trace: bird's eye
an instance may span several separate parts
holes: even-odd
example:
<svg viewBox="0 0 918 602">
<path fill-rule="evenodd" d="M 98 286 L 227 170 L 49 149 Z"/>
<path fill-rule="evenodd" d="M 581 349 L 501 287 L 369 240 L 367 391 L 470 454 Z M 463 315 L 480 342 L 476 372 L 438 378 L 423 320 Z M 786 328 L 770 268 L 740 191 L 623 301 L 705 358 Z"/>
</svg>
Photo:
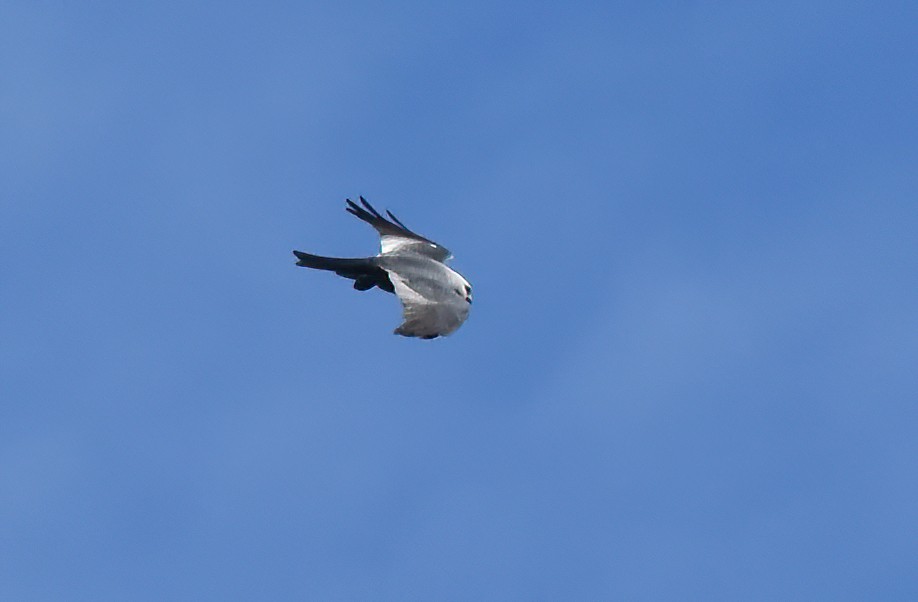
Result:
<svg viewBox="0 0 918 602">
<path fill-rule="evenodd" d="M 467 285 L 465 286 L 466 292 L 466 294 L 471 294 L 471 287 Z"/>
</svg>

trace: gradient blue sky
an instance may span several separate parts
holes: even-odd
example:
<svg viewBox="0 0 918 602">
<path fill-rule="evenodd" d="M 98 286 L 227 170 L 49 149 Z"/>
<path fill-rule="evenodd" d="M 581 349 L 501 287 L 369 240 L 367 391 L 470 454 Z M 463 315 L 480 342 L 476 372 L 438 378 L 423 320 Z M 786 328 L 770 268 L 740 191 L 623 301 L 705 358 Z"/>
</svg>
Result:
<svg viewBox="0 0 918 602">
<path fill-rule="evenodd" d="M 74 3 L 13 1 L 0 4 L 0 594 L 2 600 L 916 600 L 918 595 L 918 11 L 915 2 L 583 3 Z M 339 278 L 294 268 L 291 248 L 345 256 L 375 253 L 374 232 L 344 212 L 343 198 L 361 194 L 456 253 L 455 267 L 474 283 L 476 304 L 466 325 L 449 339 L 426 342 L 392 336 L 400 314 L 395 298 L 376 291 L 358 294 Z"/>
</svg>

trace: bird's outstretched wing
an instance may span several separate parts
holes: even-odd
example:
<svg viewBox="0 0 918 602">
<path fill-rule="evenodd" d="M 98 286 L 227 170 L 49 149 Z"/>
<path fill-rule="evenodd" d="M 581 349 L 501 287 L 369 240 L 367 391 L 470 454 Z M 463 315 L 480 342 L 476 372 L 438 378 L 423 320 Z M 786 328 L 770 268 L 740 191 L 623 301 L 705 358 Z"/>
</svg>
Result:
<svg viewBox="0 0 918 602">
<path fill-rule="evenodd" d="M 393 332 L 399 335 L 429 339 L 450 334 L 461 326 L 468 316 L 469 310 L 468 304 L 464 299 L 454 295 L 427 297 L 413 288 L 399 274 L 389 271 L 389 277 L 402 304 L 404 322 Z"/>
<path fill-rule="evenodd" d="M 347 211 L 373 226 L 380 235 L 381 255 L 401 253 L 414 253 L 423 255 L 444 263 L 452 254 L 444 247 L 410 230 L 390 212 L 386 212 L 391 221 L 387 220 L 361 196 L 359 200 L 363 207 L 347 199 Z"/>
</svg>

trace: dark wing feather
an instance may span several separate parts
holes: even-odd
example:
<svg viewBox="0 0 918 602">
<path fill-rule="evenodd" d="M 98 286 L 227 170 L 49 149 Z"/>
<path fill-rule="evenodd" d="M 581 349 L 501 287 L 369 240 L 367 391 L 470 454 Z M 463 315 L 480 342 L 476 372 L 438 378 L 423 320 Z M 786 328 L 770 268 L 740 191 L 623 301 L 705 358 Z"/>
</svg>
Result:
<svg viewBox="0 0 918 602">
<path fill-rule="evenodd" d="M 348 206 L 346 210 L 360 219 L 368 223 L 372 226 L 382 235 L 397 236 L 419 240 L 425 242 L 433 242 L 428 239 L 410 230 L 397 220 L 393 223 L 384 218 L 374 207 L 361 196 L 359 199 L 363 207 L 358 205 L 349 199 L 345 199 Z"/>
<path fill-rule="evenodd" d="M 392 222 L 382 216 L 365 198 L 359 196 L 360 205 L 348 199 L 346 210 L 360 219 L 368 223 L 376 229 L 381 238 L 383 253 L 393 252 L 397 249 L 402 251 L 413 252 L 429 256 L 439 261 L 445 261 L 450 255 L 448 250 L 434 242 L 410 230 L 388 210 L 387 213 Z"/>
<path fill-rule="evenodd" d="M 408 230 L 408 229 L 391 211 L 387 210 L 386 211 L 386 212 L 390 219 L 403 228 L 403 229 Z"/>
</svg>

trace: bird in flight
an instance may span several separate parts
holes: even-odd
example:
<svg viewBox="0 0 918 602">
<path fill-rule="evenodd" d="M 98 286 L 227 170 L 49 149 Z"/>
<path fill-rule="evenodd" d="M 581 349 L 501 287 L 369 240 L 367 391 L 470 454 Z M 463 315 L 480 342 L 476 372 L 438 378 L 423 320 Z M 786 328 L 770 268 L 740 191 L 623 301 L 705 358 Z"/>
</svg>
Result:
<svg viewBox="0 0 918 602">
<path fill-rule="evenodd" d="M 402 336 L 432 339 L 450 334 L 460 327 L 467 319 L 472 301 L 471 285 L 464 277 L 445 264 L 453 256 L 446 248 L 410 230 L 388 210 L 386 219 L 361 196 L 359 205 L 347 198 L 347 211 L 374 227 L 379 232 L 381 251 L 375 257 L 361 258 L 333 258 L 314 255 L 294 250 L 298 266 L 335 272 L 339 276 L 354 280 L 353 288 L 363 291 L 376 287 L 398 296 L 403 307 L 403 323 L 393 332 Z"/>
</svg>

